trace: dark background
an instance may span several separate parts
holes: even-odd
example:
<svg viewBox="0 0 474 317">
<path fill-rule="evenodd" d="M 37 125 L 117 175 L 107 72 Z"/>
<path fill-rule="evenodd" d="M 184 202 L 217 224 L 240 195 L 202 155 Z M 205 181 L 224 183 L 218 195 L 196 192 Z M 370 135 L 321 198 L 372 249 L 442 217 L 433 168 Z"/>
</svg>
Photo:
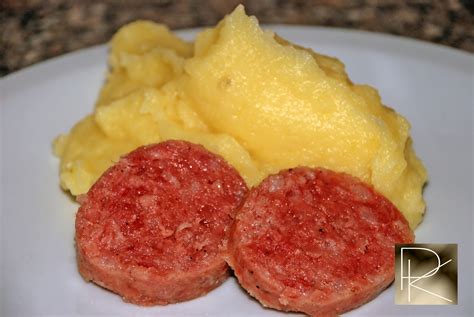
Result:
<svg viewBox="0 0 474 317">
<path fill-rule="evenodd" d="M 0 42 L 0 76 L 4 75 L 48 58 L 93 45 L 106 42 L 119 27 L 128 22 L 138 19 L 149 19 L 166 24 L 174 29 L 210 25 L 214 24 L 239 3 L 244 3 L 249 14 L 256 15 L 262 23 L 277 23 L 331 26 L 365 30 L 394 34 L 445 45 L 474 53 L 474 0 L 412 0 L 408 1 L 388 0 L 318 0 L 301 1 L 263 0 L 259 1 L 215 0 L 202 1 L 140 0 L 132 1 L 120 0 L 112 1 L 32 0 L 28 1 L 16 0 L 0 0 L 0 28 L 2 38 Z"/>
</svg>

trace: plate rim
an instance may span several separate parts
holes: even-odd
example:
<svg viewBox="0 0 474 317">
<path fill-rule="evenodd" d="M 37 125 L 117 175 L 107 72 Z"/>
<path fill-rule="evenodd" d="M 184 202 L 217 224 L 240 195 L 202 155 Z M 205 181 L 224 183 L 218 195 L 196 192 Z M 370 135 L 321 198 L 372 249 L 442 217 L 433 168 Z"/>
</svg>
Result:
<svg viewBox="0 0 474 317">
<path fill-rule="evenodd" d="M 340 36 L 353 36 L 364 37 L 370 41 L 389 41 L 393 44 L 399 44 L 410 47 L 410 49 L 416 49 L 429 50 L 444 55 L 454 55 L 451 57 L 463 59 L 462 63 L 470 64 L 471 72 L 474 72 L 474 53 L 441 44 L 395 34 L 337 27 L 290 24 L 260 24 L 262 29 L 273 31 L 274 29 L 291 31 L 318 32 L 331 33 Z M 27 66 L 12 72 L 0 78 L 0 88 L 16 80 L 21 80 L 30 73 L 42 68 L 50 66 L 51 64 L 64 62 L 64 60 L 82 54 L 94 52 L 102 50 L 108 50 L 109 41 L 101 43 L 82 48 L 49 58 Z M 194 34 L 209 27 L 196 27 L 192 28 L 172 29 L 171 31 L 175 32 L 181 37 L 185 34 Z M 102 59 L 101 63 L 105 63 Z"/>
</svg>

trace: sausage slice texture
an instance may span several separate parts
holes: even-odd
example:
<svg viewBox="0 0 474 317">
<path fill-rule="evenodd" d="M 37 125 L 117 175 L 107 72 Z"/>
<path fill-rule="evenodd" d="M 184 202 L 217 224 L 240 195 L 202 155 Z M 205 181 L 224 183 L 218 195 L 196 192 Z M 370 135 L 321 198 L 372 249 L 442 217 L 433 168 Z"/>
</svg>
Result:
<svg viewBox="0 0 474 317">
<path fill-rule="evenodd" d="M 209 152 L 201 146 L 182 141 L 168 141 L 159 144 L 141 147 L 127 155 L 105 172 L 80 201 L 81 205 L 76 217 L 76 246 L 79 271 L 83 278 L 121 295 L 125 301 L 141 305 L 162 305 L 191 299 L 203 295 L 221 284 L 228 275 L 228 267 L 219 252 L 219 248 L 232 223 L 235 212 L 248 190 L 238 172 L 220 157 Z"/>
<path fill-rule="evenodd" d="M 394 243 L 412 243 L 414 236 L 405 219 L 395 206 L 371 187 L 348 175 L 327 170 L 301 167 L 284 171 L 268 177 L 257 187 L 252 189 L 238 212 L 227 242 L 226 258 L 242 286 L 265 306 L 286 311 L 299 311 L 310 315 L 331 316 L 350 310 L 372 299 L 394 280 Z"/>
</svg>

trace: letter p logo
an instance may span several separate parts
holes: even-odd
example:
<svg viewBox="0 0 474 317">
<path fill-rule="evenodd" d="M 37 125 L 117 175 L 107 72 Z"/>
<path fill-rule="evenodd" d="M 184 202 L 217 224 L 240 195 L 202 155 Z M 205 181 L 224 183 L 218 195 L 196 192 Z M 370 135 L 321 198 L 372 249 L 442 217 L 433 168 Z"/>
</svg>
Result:
<svg viewBox="0 0 474 317">
<path fill-rule="evenodd" d="M 396 246 L 395 266 L 396 278 L 396 294 L 395 303 L 405 305 L 444 305 L 457 304 L 457 245 L 453 244 L 404 244 Z"/>
</svg>

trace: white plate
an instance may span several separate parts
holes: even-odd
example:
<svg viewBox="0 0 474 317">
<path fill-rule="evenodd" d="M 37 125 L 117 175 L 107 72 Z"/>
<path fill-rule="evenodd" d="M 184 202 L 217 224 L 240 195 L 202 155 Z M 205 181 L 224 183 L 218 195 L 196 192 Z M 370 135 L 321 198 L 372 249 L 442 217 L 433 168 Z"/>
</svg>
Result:
<svg viewBox="0 0 474 317">
<path fill-rule="evenodd" d="M 146 315 L 165 316 L 199 315 L 260 316 L 281 314 L 272 310 L 265 310 L 240 289 L 234 278 L 230 279 L 221 287 L 201 299 L 164 307 L 143 308 L 125 303 L 117 296 L 81 279 L 76 269 L 73 235 L 74 216 L 77 206 L 58 187 L 58 160 L 51 154 L 51 142 L 56 135 L 68 131 L 77 120 L 91 111 L 106 70 L 106 47 L 100 46 L 54 59 L 10 75 L 1 80 L 1 158 L 2 162 L 1 213 L 1 316 L 54 315 Z M 428 207 L 425 219 L 416 232 L 418 242 L 459 243 L 459 304 L 455 306 L 394 306 L 394 286 L 385 291 L 373 301 L 347 314 L 351 316 L 410 315 L 438 315 L 455 316 L 472 314 L 472 280 L 473 250 L 472 221 L 473 169 L 473 55 L 447 48 L 396 37 L 344 30 L 291 26 L 272 27 L 283 36 L 297 43 L 340 58 L 347 66 L 348 73 L 355 82 L 371 84 L 379 89 L 384 103 L 392 106 L 410 120 L 416 150 L 427 166 L 431 179 L 425 191 Z M 196 30 L 181 32 L 184 37 L 191 39 Z"/>
</svg>

